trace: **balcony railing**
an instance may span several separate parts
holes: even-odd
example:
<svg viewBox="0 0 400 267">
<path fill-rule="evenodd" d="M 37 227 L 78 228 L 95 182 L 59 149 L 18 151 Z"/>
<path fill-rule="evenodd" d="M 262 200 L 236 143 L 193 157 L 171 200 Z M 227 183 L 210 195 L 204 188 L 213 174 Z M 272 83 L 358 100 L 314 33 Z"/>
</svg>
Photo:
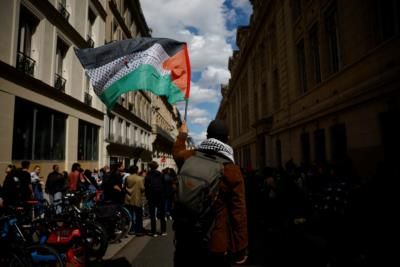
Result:
<svg viewBox="0 0 400 267">
<path fill-rule="evenodd" d="M 65 92 L 66 79 L 65 79 L 60 75 L 56 73 L 55 76 L 55 78 L 54 87 L 58 90 L 62 92 Z"/>
<path fill-rule="evenodd" d="M 84 101 L 84 103 L 90 106 L 92 105 L 92 96 L 87 92 L 85 92 Z"/>
<path fill-rule="evenodd" d="M 65 6 L 61 3 L 59 3 L 59 5 L 58 9 L 62 16 L 68 21 L 70 14 L 67 10 Z"/>
<path fill-rule="evenodd" d="M 24 52 L 18 52 L 17 57 L 17 68 L 18 70 L 30 75 L 33 76 L 34 72 L 34 69 L 36 61 L 31 58 L 23 53 Z"/>
<path fill-rule="evenodd" d="M 94 42 L 92 38 L 88 35 L 87 36 L 87 41 L 90 47 L 93 48 L 94 46 Z"/>
</svg>

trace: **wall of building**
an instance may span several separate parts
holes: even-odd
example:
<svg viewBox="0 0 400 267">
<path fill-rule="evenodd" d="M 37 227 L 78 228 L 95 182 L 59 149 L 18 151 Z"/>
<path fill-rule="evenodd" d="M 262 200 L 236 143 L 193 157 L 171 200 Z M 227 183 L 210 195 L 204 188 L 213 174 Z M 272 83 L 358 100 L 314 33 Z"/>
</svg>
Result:
<svg viewBox="0 0 400 267">
<path fill-rule="evenodd" d="M 240 51 L 235 51 L 229 63 L 232 76 L 228 85 L 223 88 L 223 98 L 217 117 L 226 119 L 231 129 L 231 144 L 239 156 L 239 164 L 244 168 L 248 159 L 242 156 L 247 145 L 250 149 L 251 160 L 257 161 L 256 168 L 261 169 L 266 165 L 275 167 L 292 159 L 297 164 L 302 163 L 304 156 L 301 137 L 304 133 L 309 133 L 309 163 L 350 159 L 358 175 L 365 177 L 372 174 L 379 162 L 385 158 L 383 143 L 382 114 L 386 112 L 396 113 L 400 109 L 399 100 L 400 47 L 398 17 L 392 21 L 395 31 L 388 37 L 382 37 L 383 26 L 379 22 L 379 5 L 389 3 L 370 0 L 366 1 L 323 0 L 317 1 L 285 0 L 283 1 L 253 1 L 253 13 L 249 27 L 239 27 L 237 34 L 237 43 Z M 333 154 L 338 152 L 333 143 L 337 136 L 333 137 L 331 132 L 334 125 L 342 125 L 345 129 L 346 154 L 340 159 L 333 158 Z M 304 68 L 300 66 L 299 61 L 302 41 L 304 52 Z M 330 24 L 335 30 L 336 42 L 330 42 Z M 295 16 L 295 3 L 300 3 L 301 11 L 299 17 Z M 325 136 L 319 142 L 314 135 L 317 130 Z M 306 85 L 302 87 L 301 72 L 303 68 Z M 324 145 L 324 158 L 320 158 L 322 150 L 317 149 Z M 256 144 L 261 140 L 265 140 L 265 147 Z M 318 61 L 320 80 L 318 80 L 316 63 Z M 318 60 L 315 59 L 315 51 L 318 51 Z M 264 153 L 265 159 L 257 159 Z M 282 148 L 278 151 L 278 141 Z M 338 50 L 333 52 L 332 46 Z M 337 57 L 336 70 L 334 65 Z M 312 39 L 315 32 L 317 37 Z"/>
</svg>

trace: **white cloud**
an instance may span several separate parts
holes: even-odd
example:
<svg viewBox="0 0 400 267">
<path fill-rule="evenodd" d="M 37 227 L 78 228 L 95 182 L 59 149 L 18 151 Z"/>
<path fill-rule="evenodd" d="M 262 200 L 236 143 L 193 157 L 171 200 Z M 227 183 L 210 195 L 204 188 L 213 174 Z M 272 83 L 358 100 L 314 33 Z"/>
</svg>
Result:
<svg viewBox="0 0 400 267">
<path fill-rule="evenodd" d="M 210 66 L 204 71 L 203 71 L 201 79 L 199 82 L 202 86 L 206 86 L 218 84 L 226 84 L 229 80 L 231 76 L 230 72 L 225 68 L 220 68 L 212 66 Z"/>
<path fill-rule="evenodd" d="M 195 106 L 193 106 L 189 104 L 187 116 L 187 119 L 188 123 L 198 125 L 203 127 L 207 126 L 210 121 L 211 121 L 210 117 L 211 117 L 209 112 L 205 109 L 202 109 Z M 183 117 L 184 113 L 184 106 L 185 105 L 182 104 L 178 105 L 179 112 L 182 114 Z"/>
<path fill-rule="evenodd" d="M 197 107 L 191 108 L 189 106 L 188 113 L 188 118 L 190 118 L 192 120 L 199 118 L 207 117 L 209 116 L 209 112 L 207 110 L 198 108 Z"/>
<path fill-rule="evenodd" d="M 153 36 L 169 34 L 168 35 L 177 36 L 180 30 L 185 28 L 187 26 L 191 26 L 197 28 L 200 35 L 207 33 L 222 35 L 225 35 L 226 32 L 224 19 L 222 15 L 224 0 L 189 0 L 191 1 L 183 0 L 142 0 L 141 4 L 147 23 L 153 30 Z"/>
<path fill-rule="evenodd" d="M 200 142 L 206 139 L 206 131 L 203 131 L 199 133 L 189 133 L 189 134 L 193 139 L 193 140 L 196 145 L 200 144 Z"/>
<path fill-rule="evenodd" d="M 189 101 L 189 103 L 194 104 L 205 103 L 203 102 L 212 103 L 219 103 L 220 97 L 220 93 L 219 91 L 215 89 L 203 88 L 199 86 L 196 84 L 192 84 L 191 89 Z"/>
<path fill-rule="evenodd" d="M 199 125 L 204 127 L 208 126 L 208 125 L 210 121 L 211 120 L 205 117 L 198 117 L 200 118 L 196 118 L 192 121 L 190 122 L 193 124 Z"/>
<path fill-rule="evenodd" d="M 226 38 L 231 35 L 228 31 L 225 36 L 212 34 L 202 35 L 193 35 L 189 42 L 189 57 L 190 55 L 192 69 L 195 71 L 201 71 L 210 66 L 214 66 L 218 67 L 227 68 L 228 60 L 232 53 L 232 49 L 231 45 L 227 43 Z"/>
<path fill-rule="evenodd" d="M 228 8 L 224 4 L 225 0 L 140 0 L 146 22 L 152 30 L 152 37 L 165 37 L 183 41 L 188 43 L 192 72 L 201 72 L 201 75 L 192 75 L 200 80 L 192 81 L 187 120 L 189 124 L 189 128 L 204 129 L 215 115 L 210 113 L 207 109 L 215 111 L 221 100 L 220 85 L 227 83 L 230 77 L 230 73 L 228 70 L 228 61 L 232 53 L 231 41 L 235 39 L 236 35 L 236 29 L 228 30 L 226 26 L 228 22 L 235 25 L 239 15 L 246 14 L 250 14 L 251 6 L 248 0 L 232 0 L 232 4 L 233 8 Z M 190 133 L 196 143 L 206 138 L 205 131 L 199 130 L 200 131 Z M 183 118 L 184 115 L 185 103 L 181 102 L 177 106 Z M 203 107 L 208 109 L 199 108 L 200 103 L 202 108 Z M 191 128 L 190 125 L 197 125 Z"/>
<path fill-rule="evenodd" d="M 192 71 L 200 71 L 204 69 L 208 66 L 222 67 L 227 68 L 228 58 L 232 53 L 232 49 L 225 39 L 232 34 L 225 28 L 225 22 L 223 0 L 193 0 L 189 1 L 185 0 L 171 0 L 167 1 L 163 0 L 147 0 L 141 2 L 145 18 L 149 27 L 153 29 L 153 37 L 166 37 L 188 42 L 189 48 L 189 54 L 191 59 Z M 198 34 L 192 33 L 186 28 L 190 26 L 198 30 Z"/>
</svg>

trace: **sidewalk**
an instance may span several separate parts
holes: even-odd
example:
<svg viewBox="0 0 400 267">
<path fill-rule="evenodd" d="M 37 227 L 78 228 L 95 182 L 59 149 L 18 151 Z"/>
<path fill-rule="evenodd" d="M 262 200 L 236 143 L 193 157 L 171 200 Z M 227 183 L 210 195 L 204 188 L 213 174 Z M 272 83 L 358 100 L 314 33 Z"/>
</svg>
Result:
<svg viewBox="0 0 400 267">
<path fill-rule="evenodd" d="M 135 236 L 133 235 L 128 235 L 128 236 L 122 239 L 120 243 L 117 243 L 109 244 L 106 252 L 104 256 L 103 255 L 103 260 L 109 260 L 111 259 L 127 246 L 134 237 L 135 239 Z M 143 223 L 143 227 L 146 228 L 150 223 L 150 219 L 144 219 Z"/>
</svg>

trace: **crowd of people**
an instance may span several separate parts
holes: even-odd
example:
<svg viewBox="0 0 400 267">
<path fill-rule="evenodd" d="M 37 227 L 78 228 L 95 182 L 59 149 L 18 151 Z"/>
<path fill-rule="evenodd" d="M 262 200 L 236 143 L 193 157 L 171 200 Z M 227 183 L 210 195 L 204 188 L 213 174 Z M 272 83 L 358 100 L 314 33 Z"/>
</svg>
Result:
<svg viewBox="0 0 400 267">
<path fill-rule="evenodd" d="M 60 165 L 53 165 L 53 171 L 49 173 L 45 181 L 39 165 L 35 165 L 31 170 L 30 161 L 22 161 L 19 169 L 12 165 L 8 165 L 5 171 L 5 178 L 0 190 L 0 208 L 20 206 L 30 209 L 34 200 L 33 218 L 43 213 L 43 203 L 47 201 L 55 207 L 57 213 L 61 213 L 63 197 L 64 194 L 74 192 L 85 192 L 95 195 L 97 201 L 109 202 L 126 206 L 131 213 L 132 225 L 129 234 L 141 236 L 148 233 L 153 236 L 166 235 L 166 219 L 171 219 L 172 206 L 176 180 L 176 173 L 174 169 L 168 168 L 158 171 L 158 164 L 154 161 L 149 163 L 150 169 L 139 171 L 138 166 L 130 166 L 125 169 L 121 162 L 100 169 L 84 170 L 79 163 L 73 163 L 70 172 L 60 170 Z M 151 227 L 150 231 L 143 229 L 143 217 L 149 217 L 151 221 Z M 161 222 L 161 230 L 157 232 L 156 225 L 157 217 Z"/>
<path fill-rule="evenodd" d="M 373 240 L 389 229 L 383 226 L 389 223 L 383 212 L 384 203 L 390 194 L 378 180 L 392 176 L 389 168 L 380 168 L 375 176 L 368 183 L 364 183 L 352 173 L 350 164 L 315 165 L 306 167 L 294 165 L 293 161 L 288 161 L 283 168 L 265 168 L 261 173 L 248 169 L 242 169 L 245 184 L 249 237 L 249 259 L 254 263 L 270 266 L 337 266 L 368 266 L 380 247 Z M 22 161 L 19 169 L 10 164 L 6 169 L 6 175 L 0 191 L 0 207 L 19 205 L 31 200 L 42 201 L 46 199 L 52 204 L 61 208 L 62 197 L 66 192 L 83 191 L 98 193 L 98 199 L 126 205 L 131 213 L 133 222 L 130 234 L 140 236 L 147 234 L 153 236 L 166 235 L 166 220 L 171 219 L 177 176 L 174 169 L 169 168 L 159 171 L 157 162 L 151 162 L 148 170 L 139 171 L 138 166 L 131 166 L 126 169 L 119 163 L 97 170 L 83 170 L 79 163 L 74 163 L 70 172 L 62 172 L 57 164 L 44 182 L 39 165 L 31 167 L 28 161 Z M 143 217 L 149 217 L 151 221 L 150 230 L 144 230 Z M 40 214 L 40 205 L 35 208 L 34 212 Z M 157 232 L 157 217 L 161 225 Z"/>
<path fill-rule="evenodd" d="M 297 166 L 291 159 L 281 168 L 265 168 L 262 172 L 257 172 L 250 169 L 241 169 L 245 178 L 249 227 L 249 252 L 253 261 L 269 266 L 369 266 L 377 258 L 377 250 L 380 245 L 374 241 L 384 230 L 388 223 L 377 205 L 390 191 L 382 191 L 383 187 L 376 184 L 376 180 L 382 180 L 382 176 L 391 176 L 381 170 L 368 181 L 361 179 L 354 174 L 348 161 L 329 164 L 316 164 L 309 166 Z"/>
</svg>

